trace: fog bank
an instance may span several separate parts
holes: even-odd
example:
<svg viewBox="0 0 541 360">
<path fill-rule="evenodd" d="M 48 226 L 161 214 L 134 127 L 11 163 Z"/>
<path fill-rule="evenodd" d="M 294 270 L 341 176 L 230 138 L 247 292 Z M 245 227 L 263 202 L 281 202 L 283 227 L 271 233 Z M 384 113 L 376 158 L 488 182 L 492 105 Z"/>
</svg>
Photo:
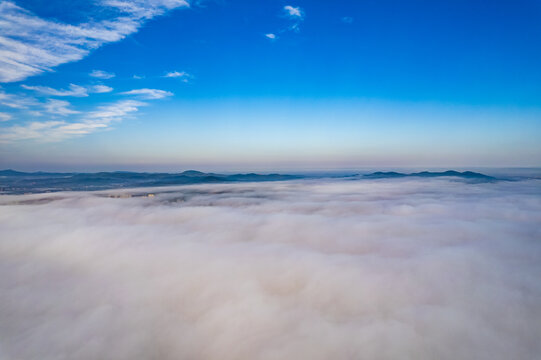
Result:
<svg viewBox="0 0 541 360">
<path fill-rule="evenodd" d="M 541 180 L 472 184 L 444 179 L 357 180 L 307 180 L 287 182 L 207 185 L 133 190 L 0 196 L 0 359 L 431 359 L 535 359 L 541 352 Z"/>
</svg>

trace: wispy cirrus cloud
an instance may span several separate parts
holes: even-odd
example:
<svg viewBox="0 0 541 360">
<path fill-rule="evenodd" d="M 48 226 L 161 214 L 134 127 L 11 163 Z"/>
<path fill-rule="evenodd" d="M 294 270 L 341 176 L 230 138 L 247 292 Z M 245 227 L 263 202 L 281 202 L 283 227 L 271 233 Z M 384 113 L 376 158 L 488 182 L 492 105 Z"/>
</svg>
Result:
<svg viewBox="0 0 541 360">
<path fill-rule="evenodd" d="M 281 29 L 277 32 L 280 34 L 290 31 L 299 32 L 300 30 L 300 24 L 304 19 L 305 15 L 303 10 L 299 7 L 296 7 L 291 5 L 287 5 L 282 8 L 282 13 L 280 17 L 287 19 L 288 23 L 287 27 Z M 273 33 L 269 33 L 263 34 L 266 38 L 272 41 L 279 39 L 275 32 L 271 32 Z"/>
<path fill-rule="evenodd" d="M 296 7 L 289 5 L 287 5 L 283 8 L 286 15 L 292 22 L 292 24 L 287 28 L 292 31 L 299 32 L 300 28 L 299 29 L 300 24 L 304 19 L 304 12 L 300 7 Z"/>
<path fill-rule="evenodd" d="M 6 143 L 15 141 L 28 140 L 33 140 L 45 142 L 57 142 L 72 137 L 86 135 L 99 130 L 103 130 L 109 128 L 113 122 L 119 122 L 127 118 L 133 113 L 137 112 L 141 106 L 147 105 L 146 103 L 134 100 L 122 100 L 107 105 L 101 106 L 96 109 L 81 116 L 75 121 L 58 120 L 38 121 L 32 121 L 21 125 L 17 124 L 3 129 L 0 135 L 0 142 Z M 44 106 L 46 112 L 55 115 L 60 115 L 65 116 L 69 115 L 80 114 L 79 112 L 71 109 L 69 102 L 63 100 L 51 99 Z"/>
<path fill-rule="evenodd" d="M 38 122 L 36 121 L 21 125 L 12 126 L 0 135 L 0 142 L 6 143 L 7 142 L 27 140 L 36 140 L 46 142 L 55 142 L 63 140 L 70 137 L 85 135 L 100 129 L 106 128 L 107 124 L 96 122 L 80 122 L 70 123 L 65 121 L 51 120 L 50 121 Z"/>
<path fill-rule="evenodd" d="M 72 97 L 88 97 L 88 91 L 85 87 L 74 84 L 70 84 L 68 89 L 60 89 L 60 90 L 49 87 L 43 86 L 29 86 L 24 84 L 20 86 L 27 90 L 31 90 L 37 92 L 41 94 L 50 96 L 67 97 L 67 96 Z"/>
<path fill-rule="evenodd" d="M 35 98 L 24 95 L 16 94 L 9 94 L 4 91 L 0 89 L 0 105 L 15 109 L 26 109 L 39 103 L 37 101 Z"/>
<path fill-rule="evenodd" d="M 122 120 L 126 116 L 131 113 L 138 111 L 139 107 L 146 105 L 146 103 L 134 100 L 122 100 L 111 104 L 98 107 L 98 109 L 87 114 L 86 118 L 90 120 L 96 120 L 105 122 L 109 122 L 115 120 Z"/>
<path fill-rule="evenodd" d="M 95 85 L 91 87 L 91 91 L 95 93 L 107 93 L 113 91 L 113 88 L 105 85 Z"/>
<path fill-rule="evenodd" d="M 287 15 L 293 18 L 303 18 L 304 15 L 300 7 L 295 7 L 290 5 L 286 5 L 283 9 Z"/>
<path fill-rule="evenodd" d="M 25 104 L 20 100 L 28 98 L 7 94 L 0 90 L 0 105 L 5 102 L 15 109 L 20 109 L 34 116 L 50 115 L 54 117 L 45 121 L 31 121 L 2 128 L 0 136 L 0 142 L 5 143 L 23 140 L 32 140 L 50 142 L 60 141 L 70 137 L 86 135 L 99 130 L 103 130 L 111 127 L 112 123 L 117 123 L 129 118 L 143 106 L 149 105 L 134 98 L 149 100 L 161 99 L 173 95 L 170 91 L 143 88 L 127 91 L 119 94 L 133 97 L 131 98 L 100 106 L 91 111 L 83 112 L 73 109 L 70 102 L 58 99 L 48 99 L 45 103 L 34 100 Z M 109 92 L 113 89 L 104 85 L 96 85 L 85 88 L 89 91 L 96 92 Z M 51 95 L 66 94 L 54 89 L 48 88 L 44 91 Z M 9 120 L 9 113 L 4 116 L 0 115 L 0 121 Z M 53 118 L 58 116 L 66 117 L 65 121 Z M 35 88 L 25 87 L 35 91 Z"/>
<path fill-rule="evenodd" d="M 130 1 L 107 0 L 99 2 L 101 6 L 109 10 L 113 10 L 114 16 L 105 20 L 90 22 L 74 25 L 51 20 L 43 19 L 10 1 L 0 2 L 0 82 L 15 82 L 46 71 L 50 71 L 58 65 L 79 60 L 104 44 L 118 41 L 135 32 L 149 19 L 163 14 L 172 9 L 190 6 L 185 0 L 138 0 Z"/>
<path fill-rule="evenodd" d="M 2 133 L 0 133 L 0 142 L 4 143 L 14 141 L 29 140 L 34 139 L 45 138 L 49 138 L 48 134 L 50 133 L 51 129 L 59 128 L 61 126 L 66 123 L 63 121 L 53 120 L 48 121 L 35 121 L 27 123 L 23 125 L 16 125 L 3 129 Z"/>
<path fill-rule="evenodd" d="M 29 86 L 24 84 L 20 86 L 27 90 L 34 91 L 43 95 L 49 96 L 64 97 L 85 97 L 89 96 L 89 93 L 105 93 L 113 91 L 113 88 L 108 86 L 102 85 L 101 84 L 89 86 L 82 86 L 74 84 L 70 84 L 68 89 L 55 89 L 50 87 L 42 86 Z"/>
<path fill-rule="evenodd" d="M 156 16 L 161 15 L 167 11 L 180 7 L 189 7 L 190 5 L 188 1 L 184 0 L 102 0 L 102 5 L 116 8 L 122 12 L 128 14 L 133 17 L 139 19 L 150 19 Z"/>
<path fill-rule="evenodd" d="M 72 106 L 71 105 L 68 101 L 55 99 L 49 99 L 47 103 L 44 106 L 46 112 L 50 114 L 65 116 L 70 115 L 77 114 L 80 112 L 74 110 L 70 108 Z"/>
<path fill-rule="evenodd" d="M 144 89 L 136 89 L 120 93 L 120 94 L 125 95 L 133 95 L 138 97 L 142 99 L 152 100 L 153 99 L 160 99 L 171 96 L 174 94 L 166 90 L 142 88 Z"/>
<path fill-rule="evenodd" d="M 10 114 L 6 113 L 0 112 L 0 122 L 7 121 L 11 120 L 12 118 L 12 116 Z"/>
<path fill-rule="evenodd" d="M 181 81 L 186 82 L 187 82 L 194 77 L 190 74 L 184 71 L 172 71 L 165 74 L 164 77 L 169 78 L 179 78 Z"/>
<path fill-rule="evenodd" d="M 89 75 L 92 77 L 103 79 L 109 79 L 114 77 L 117 76 L 113 73 L 108 72 L 100 70 L 93 70 Z"/>
</svg>

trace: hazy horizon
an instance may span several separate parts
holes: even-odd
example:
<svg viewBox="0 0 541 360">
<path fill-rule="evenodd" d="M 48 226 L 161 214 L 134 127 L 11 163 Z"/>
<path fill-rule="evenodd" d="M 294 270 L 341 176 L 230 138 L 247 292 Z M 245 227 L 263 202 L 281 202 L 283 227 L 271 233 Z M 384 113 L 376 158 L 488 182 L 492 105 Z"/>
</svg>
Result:
<svg viewBox="0 0 541 360">
<path fill-rule="evenodd" d="M 246 173 L 267 174 L 274 173 L 298 175 L 351 174 L 365 174 L 380 171 L 392 171 L 409 173 L 425 171 L 430 171 L 434 172 L 451 170 L 460 171 L 472 171 L 487 174 L 485 175 L 518 176 L 541 175 L 541 167 L 489 167 L 471 166 L 467 167 L 449 166 L 434 167 L 412 166 L 407 167 L 403 166 L 384 166 L 362 167 L 335 167 L 321 168 L 295 166 L 289 167 L 269 167 L 253 166 L 249 167 L 211 166 L 190 167 L 188 166 L 167 166 L 161 167 L 151 166 L 147 167 L 123 166 L 104 167 L 102 166 L 90 167 L 86 166 L 74 167 L 38 167 L 0 168 L 0 171 L 11 170 L 21 172 L 31 173 L 35 172 L 80 173 L 117 172 L 152 173 L 181 173 L 185 171 L 198 171 L 206 173 L 237 174 Z"/>
</svg>

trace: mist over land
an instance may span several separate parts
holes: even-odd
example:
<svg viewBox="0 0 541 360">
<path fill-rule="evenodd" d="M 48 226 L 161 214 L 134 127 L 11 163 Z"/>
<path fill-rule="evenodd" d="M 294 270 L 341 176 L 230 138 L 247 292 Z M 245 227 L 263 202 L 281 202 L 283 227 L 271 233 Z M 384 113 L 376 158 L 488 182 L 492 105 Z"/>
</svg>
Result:
<svg viewBox="0 0 541 360">
<path fill-rule="evenodd" d="M 471 181 L 463 178 L 410 176 L 375 179 L 363 176 L 351 178 L 315 178 L 270 182 L 223 183 L 82 192 L 63 192 L 0 196 L 0 358 L 15 359 L 473 359 L 534 359 L 541 351 L 541 261 L 541 180 L 527 178 L 515 181 Z"/>
</svg>

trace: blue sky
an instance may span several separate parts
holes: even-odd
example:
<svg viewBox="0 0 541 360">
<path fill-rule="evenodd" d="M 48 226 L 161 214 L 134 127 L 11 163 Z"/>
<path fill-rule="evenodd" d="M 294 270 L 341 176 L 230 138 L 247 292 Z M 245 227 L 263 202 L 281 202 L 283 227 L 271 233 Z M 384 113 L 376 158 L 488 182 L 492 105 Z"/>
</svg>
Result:
<svg viewBox="0 0 541 360">
<path fill-rule="evenodd" d="M 62 1 L 0 1 L 0 166 L 28 170 L 179 170 L 187 168 L 210 169 L 304 169 L 372 167 L 417 167 L 540 166 L 541 154 L 541 3 L 537 1 L 242 1 L 126 0 Z"/>
</svg>

